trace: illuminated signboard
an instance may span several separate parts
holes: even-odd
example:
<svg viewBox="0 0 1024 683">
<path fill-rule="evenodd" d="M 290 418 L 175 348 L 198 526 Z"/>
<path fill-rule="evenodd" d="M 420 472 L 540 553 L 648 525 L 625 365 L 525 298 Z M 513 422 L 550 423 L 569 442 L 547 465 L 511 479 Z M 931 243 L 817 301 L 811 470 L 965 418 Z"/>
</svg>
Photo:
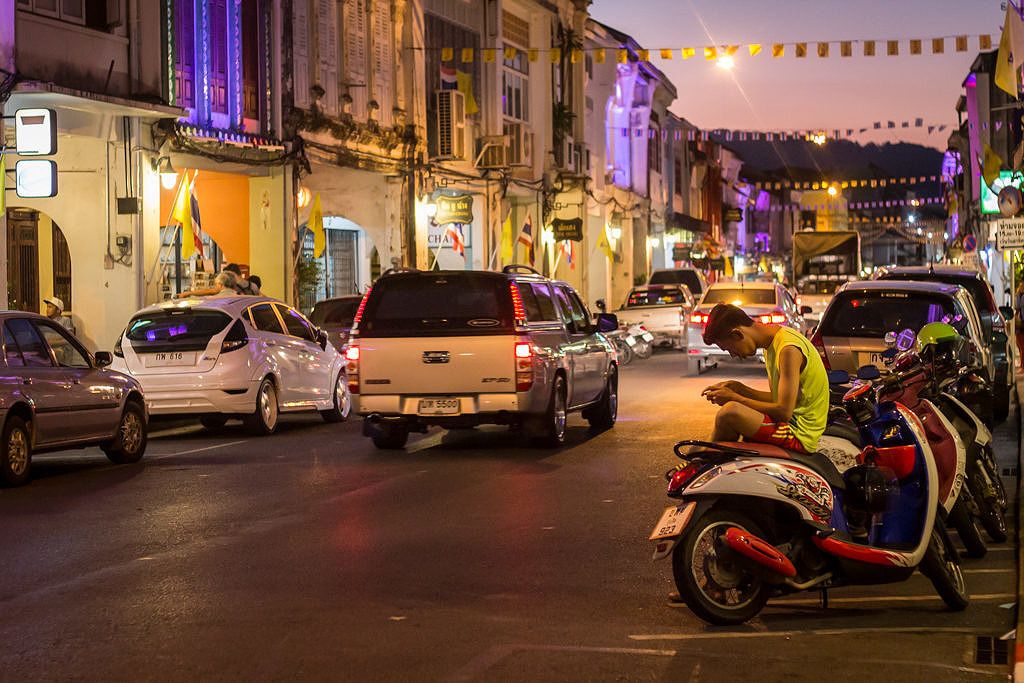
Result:
<svg viewBox="0 0 1024 683">
<path fill-rule="evenodd" d="M 57 196 L 57 166 L 53 160 L 41 160 L 19 160 L 15 167 L 17 197 L 25 198 L 40 198 Z"/>
<path fill-rule="evenodd" d="M 42 155 L 51 155 L 56 153 L 57 143 L 56 115 L 53 110 L 41 108 L 27 108 L 16 110 L 15 118 L 16 153 L 23 156 Z"/>
<path fill-rule="evenodd" d="M 1005 187 L 1013 185 L 1019 189 L 1024 188 L 1024 176 L 1019 172 L 1015 173 L 1011 171 L 1001 171 L 999 176 L 993 183 L 990 189 L 982 178 L 980 185 L 981 185 L 981 213 L 987 215 L 994 215 L 1000 213 L 998 202 L 998 192 Z"/>
</svg>

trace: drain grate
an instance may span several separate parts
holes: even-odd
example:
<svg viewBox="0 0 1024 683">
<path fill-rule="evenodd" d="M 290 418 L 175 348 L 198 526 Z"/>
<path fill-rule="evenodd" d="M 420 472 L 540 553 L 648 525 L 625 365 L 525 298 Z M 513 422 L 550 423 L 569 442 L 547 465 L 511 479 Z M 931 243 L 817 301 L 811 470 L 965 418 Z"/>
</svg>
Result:
<svg viewBox="0 0 1024 683">
<path fill-rule="evenodd" d="M 976 640 L 976 650 L 975 663 L 979 664 L 998 665 L 1004 665 L 1009 663 L 1009 641 L 1004 640 L 1000 640 L 993 636 L 978 636 Z"/>
</svg>

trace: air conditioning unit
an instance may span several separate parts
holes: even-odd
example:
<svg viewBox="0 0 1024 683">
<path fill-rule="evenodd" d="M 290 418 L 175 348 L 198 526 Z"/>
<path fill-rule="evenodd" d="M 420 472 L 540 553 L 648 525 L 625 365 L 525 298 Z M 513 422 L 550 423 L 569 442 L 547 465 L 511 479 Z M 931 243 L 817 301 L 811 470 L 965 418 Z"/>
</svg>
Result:
<svg viewBox="0 0 1024 683">
<path fill-rule="evenodd" d="M 507 153 L 508 166 L 533 166 L 533 134 L 527 125 L 520 123 L 505 123 L 504 128 L 505 135 L 508 140 Z"/>
<path fill-rule="evenodd" d="M 570 136 L 564 136 L 560 147 L 557 151 L 557 156 L 555 160 L 557 168 L 568 172 L 572 174 L 578 173 L 578 160 L 576 156 L 576 145 L 574 139 Z"/>
<path fill-rule="evenodd" d="M 465 104 L 464 95 L 456 90 L 435 90 L 437 101 L 437 157 L 445 159 L 465 159 L 466 153 L 465 118 Z"/>
<path fill-rule="evenodd" d="M 589 147 L 584 143 L 577 143 L 576 148 L 576 156 L 578 159 L 578 173 L 583 175 L 590 176 L 592 175 L 592 161 Z"/>
<path fill-rule="evenodd" d="M 475 161 L 475 167 L 483 169 L 503 169 L 508 167 L 508 140 L 506 135 L 499 135 L 497 136 L 484 136 L 479 138 L 478 143 L 478 149 Z"/>
</svg>

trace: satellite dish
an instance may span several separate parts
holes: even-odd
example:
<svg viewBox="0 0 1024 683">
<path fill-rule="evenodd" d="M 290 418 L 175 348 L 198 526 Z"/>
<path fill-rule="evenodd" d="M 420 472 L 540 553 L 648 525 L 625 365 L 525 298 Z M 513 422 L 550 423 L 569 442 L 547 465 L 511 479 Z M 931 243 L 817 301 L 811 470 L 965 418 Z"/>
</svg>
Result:
<svg viewBox="0 0 1024 683">
<path fill-rule="evenodd" d="M 1021 191 L 1012 185 L 1008 185 L 1000 190 L 998 194 L 998 206 L 1001 215 L 1005 217 L 1011 217 L 1020 212 L 1023 203 Z"/>
</svg>

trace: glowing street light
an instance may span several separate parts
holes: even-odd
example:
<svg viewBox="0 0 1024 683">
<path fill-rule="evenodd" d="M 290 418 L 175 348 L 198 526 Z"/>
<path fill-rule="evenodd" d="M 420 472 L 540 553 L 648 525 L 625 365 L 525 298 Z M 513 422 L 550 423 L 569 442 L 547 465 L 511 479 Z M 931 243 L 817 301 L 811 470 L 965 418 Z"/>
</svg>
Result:
<svg viewBox="0 0 1024 683">
<path fill-rule="evenodd" d="M 716 63 L 717 67 L 724 70 L 729 70 L 733 69 L 735 65 L 735 61 L 733 57 L 729 55 L 724 55 L 719 57 Z"/>
<path fill-rule="evenodd" d="M 838 194 L 838 190 L 835 185 L 830 185 L 827 190 L 828 195 L 831 197 L 836 197 Z"/>
<path fill-rule="evenodd" d="M 822 132 L 818 132 L 811 135 L 811 141 L 815 144 L 819 146 L 823 146 L 827 140 L 826 134 Z"/>
</svg>

